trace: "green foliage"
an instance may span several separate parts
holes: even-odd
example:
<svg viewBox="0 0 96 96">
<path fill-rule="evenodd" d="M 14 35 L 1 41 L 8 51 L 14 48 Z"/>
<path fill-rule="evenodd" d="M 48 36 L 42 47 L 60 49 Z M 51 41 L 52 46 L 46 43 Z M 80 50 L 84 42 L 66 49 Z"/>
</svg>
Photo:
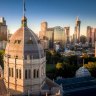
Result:
<svg viewBox="0 0 96 96">
<path fill-rule="evenodd" d="M 93 77 L 96 77 L 96 62 L 88 62 L 88 64 L 84 64 L 84 65 L 90 72 Z"/>
<path fill-rule="evenodd" d="M 62 69 L 63 68 L 63 64 L 61 63 L 57 63 L 56 65 L 56 69 Z"/>
<path fill-rule="evenodd" d="M 80 42 L 82 42 L 82 44 L 86 44 L 85 43 L 87 40 L 86 36 L 82 35 L 81 37 L 80 35 Z"/>
<path fill-rule="evenodd" d="M 61 54 L 57 52 L 54 50 L 48 51 L 50 50 L 46 51 L 46 54 L 47 64 L 57 64 L 57 62 L 61 61 Z"/>
<path fill-rule="evenodd" d="M 5 50 L 4 52 L 4 50 L 0 50 L 0 64 L 4 69 L 4 63 L 3 58 Z"/>
</svg>

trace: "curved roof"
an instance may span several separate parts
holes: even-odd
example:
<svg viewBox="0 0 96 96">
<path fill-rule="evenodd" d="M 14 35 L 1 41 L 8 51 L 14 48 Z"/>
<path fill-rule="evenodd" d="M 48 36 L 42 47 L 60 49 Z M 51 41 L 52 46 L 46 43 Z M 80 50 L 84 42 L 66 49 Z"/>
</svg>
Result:
<svg viewBox="0 0 96 96">
<path fill-rule="evenodd" d="M 90 72 L 87 70 L 89 69 L 87 69 L 83 66 L 84 67 L 80 67 L 76 72 L 76 77 L 84 77 L 91 76 Z"/>
<path fill-rule="evenodd" d="M 27 56 L 28 56 L 32 58 L 33 59 L 34 58 L 35 59 L 42 58 L 44 55 L 44 51 L 42 47 L 38 38 L 34 32 L 27 27 L 27 23 L 25 27 L 25 24 L 27 19 L 26 18 L 24 19 L 25 18 L 21 19 L 24 20 L 22 22 L 23 26 L 16 31 L 11 37 L 7 44 L 5 54 L 8 55 L 10 55 L 13 59 L 16 55 L 18 58 L 25 58 L 26 60 Z"/>
</svg>

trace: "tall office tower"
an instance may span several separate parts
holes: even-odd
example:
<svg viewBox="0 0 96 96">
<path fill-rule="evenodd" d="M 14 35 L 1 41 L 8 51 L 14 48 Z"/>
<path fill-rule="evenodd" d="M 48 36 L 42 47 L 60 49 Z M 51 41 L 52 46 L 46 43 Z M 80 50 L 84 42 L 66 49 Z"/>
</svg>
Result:
<svg viewBox="0 0 96 96">
<path fill-rule="evenodd" d="M 70 43 L 70 27 L 64 27 L 64 29 L 66 36 L 66 42 L 67 44 Z"/>
<path fill-rule="evenodd" d="M 76 39 L 77 39 L 76 42 L 80 42 L 80 26 L 81 22 L 77 16 L 76 21 L 75 31 Z"/>
<path fill-rule="evenodd" d="M 47 22 L 42 22 L 41 25 L 41 31 L 39 33 L 39 38 L 41 39 L 45 39 L 46 37 L 46 33 L 48 25 Z"/>
<path fill-rule="evenodd" d="M 92 30 L 91 26 L 87 26 L 87 42 L 90 43 L 92 42 Z"/>
<path fill-rule="evenodd" d="M 87 40 L 88 44 L 91 44 L 94 48 L 95 44 L 96 32 L 96 28 L 91 28 L 93 27 L 89 26 L 87 28 Z"/>
<path fill-rule="evenodd" d="M 7 27 L 6 22 L 4 18 L 5 17 L 0 17 L 0 41 L 4 41 L 2 40 L 7 41 Z"/>
<path fill-rule="evenodd" d="M 50 49 L 54 48 L 54 44 L 58 43 L 62 45 L 60 46 L 64 46 L 66 36 L 65 38 L 65 35 L 64 28 L 63 28 L 59 26 L 51 27 L 53 28 L 48 27 L 48 26 L 47 22 L 42 22 L 41 25 L 41 31 L 39 33 L 39 37 L 44 49 Z M 67 33 L 68 39 L 69 41 L 69 32 L 70 34 L 69 29 L 68 27 L 66 33 Z"/>
</svg>

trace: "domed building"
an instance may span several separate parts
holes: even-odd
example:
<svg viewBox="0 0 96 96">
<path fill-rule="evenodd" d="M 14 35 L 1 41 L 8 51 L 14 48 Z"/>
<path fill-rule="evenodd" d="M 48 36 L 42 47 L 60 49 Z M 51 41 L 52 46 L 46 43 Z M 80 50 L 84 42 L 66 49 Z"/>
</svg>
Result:
<svg viewBox="0 0 96 96">
<path fill-rule="evenodd" d="M 22 19 L 21 23 L 21 27 L 13 34 L 7 44 L 5 52 L 4 61 L 4 77 L 6 85 L 6 86 L 8 90 L 11 94 L 11 95 L 15 95 L 17 96 L 19 94 L 28 94 L 28 92 L 36 94 L 41 92 L 42 94 L 42 90 L 44 92 L 53 92 L 51 89 L 55 88 L 58 89 L 57 91 L 60 90 L 60 86 L 52 81 L 46 77 L 46 57 L 44 53 L 44 51 L 37 36 L 34 33 L 34 32 L 27 27 L 27 18 L 24 16 Z M 56 90 L 54 91 L 55 93 L 56 91 Z M 23 95 L 19 95 L 21 96 Z"/>
<path fill-rule="evenodd" d="M 88 70 L 88 69 L 83 66 L 79 68 L 76 72 L 76 77 L 84 77 L 91 76 L 91 74 Z"/>
<path fill-rule="evenodd" d="M 34 32 L 27 27 L 27 18 L 24 16 L 22 19 L 22 23 L 21 28 L 18 29 L 11 37 L 7 44 L 5 52 L 4 61 L 4 76 L 7 88 L 10 89 L 16 90 L 22 92 L 28 92 L 28 90 L 32 90 L 34 93 L 35 91 L 37 92 L 39 91 L 42 85 L 43 84 L 46 77 L 46 71 L 45 73 L 46 63 L 46 57 L 44 53 L 44 51 L 37 36 L 34 33 Z"/>
</svg>

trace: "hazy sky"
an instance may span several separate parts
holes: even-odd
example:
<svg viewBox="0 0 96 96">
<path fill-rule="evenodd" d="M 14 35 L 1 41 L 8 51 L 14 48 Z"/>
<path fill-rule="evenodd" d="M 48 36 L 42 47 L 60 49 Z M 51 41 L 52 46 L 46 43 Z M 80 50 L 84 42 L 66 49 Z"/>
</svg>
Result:
<svg viewBox="0 0 96 96">
<path fill-rule="evenodd" d="M 77 17 L 78 15 L 81 21 L 81 34 L 85 34 L 86 32 L 86 27 L 90 25 L 90 26 L 95 27 L 96 27 L 96 0 L 26 0 L 26 16 L 28 20 L 28 25 L 34 32 L 38 33 L 40 29 L 40 23 L 43 21 L 47 21 L 49 26 L 50 27 L 59 26 L 63 27 L 68 26 L 70 26 L 71 30 L 71 35 L 74 31 L 76 15 Z M 0 17 L 5 17 L 5 18 L 7 22 L 8 28 L 12 34 L 13 33 L 21 26 L 21 20 L 23 12 L 22 3 L 23 0 L 0 0 Z"/>
</svg>

